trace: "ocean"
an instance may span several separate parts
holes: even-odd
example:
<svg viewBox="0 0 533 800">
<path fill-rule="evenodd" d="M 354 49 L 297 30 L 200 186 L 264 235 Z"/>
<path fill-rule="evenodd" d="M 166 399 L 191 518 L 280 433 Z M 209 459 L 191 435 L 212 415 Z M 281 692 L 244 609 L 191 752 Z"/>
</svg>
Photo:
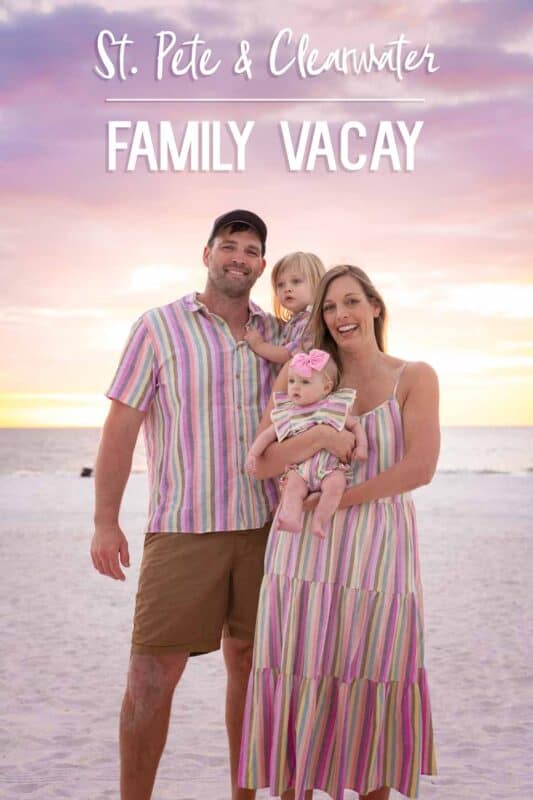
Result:
<svg viewBox="0 0 533 800">
<path fill-rule="evenodd" d="M 80 429 L 18 429 L 0 428 L 0 474 L 79 474 L 83 467 L 93 467 L 101 430 L 92 428 Z M 533 426 L 527 427 L 443 427 L 442 432 L 442 446 L 437 471 L 448 473 L 487 473 L 518 474 L 533 473 Z M 146 472 L 146 467 L 143 441 L 141 434 L 134 456 L 132 468 L 134 472 Z"/>
</svg>

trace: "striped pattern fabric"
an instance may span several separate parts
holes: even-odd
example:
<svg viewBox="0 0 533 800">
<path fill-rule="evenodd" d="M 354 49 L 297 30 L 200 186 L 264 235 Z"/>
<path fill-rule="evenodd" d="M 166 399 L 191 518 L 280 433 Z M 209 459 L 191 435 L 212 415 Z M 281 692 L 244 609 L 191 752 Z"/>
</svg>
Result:
<svg viewBox="0 0 533 800">
<path fill-rule="evenodd" d="M 260 528 L 267 522 L 278 500 L 275 481 L 260 482 L 250 477 L 245 470 L 245 460 L 269 397 L 277 367 L 256 355 L 244 341 L 236 342 L 226 322 L 212 313 L 191 294 L 171 304 L 148 311 L 134 325 L 107 396 L 147 413 L 143 423 L 150 487 L 149 513 L 146 530 L 154 532 L 209 532 Z M 250 319 L 266 339 L 278 341 L 282 326 L 278 320 L 250 302 Z"/>
<path fill-rule="evenodd" d="M 311 343 L 312 337 L 307 335 L 304 341 L 303 337 L 304 331 L 309 320 L 312 306 L 309 306 L 302 311 L 295 314 L 286 322 L 281 336 L 280 345 L 284 346 L 292 355 L 301 349 L 305 350 Z"/>
<path fill-rule="evenodd" d="M 321 491 L 322 485 L 322 481 L 333 472 L 338 470 L 344 473 L 349 472 L 350 466 L 344 464 L 333 454 L 324 449 L 319 451 L 309 458 L 296 464 L 289 465 L 288 470 L 280 477 L 280 486 L 284 486 L 289 471 L 294 470 L 300 475 L 307 485 L 309 492 Z"/>
<path fill-rule="evenodd" d="M 298 406 L 291 401 L 286 393 L 274 392 L 274 407 L 271 413 L 271 418 L 275 428 L 278 440 L 281 441 L 319 424 L 329 424 L 338 431 L 343 430 L 348 415 L 356 397 L 356 391 L 349 388 L 343 388 L 331 393 L 316 403 L 304 406 Z"/>
<path fill-rule="evenodd" d="M 296 800 L 303 800 L 305 789 L 317 788 L 340 800 L 346 788 L 365 794 L 386 785 L 409 797 L 417 797 L 420 774 L 436 774 L 429 694 L 424 666 L 423 608 L 418 555 L 415 509 L 408 493 L 336 512 L 329 537 L 320 540 L 308 531 L 310 514 L 306 514 L 301 535 L 278 531 L 275 518 L 266 552 L 266 568 L 260 596 L 253 664 L 245 712 L 238 785 L 249 788 L 269 787 L 273 796 L 294 787 Z M 369 458 L 352 472 L 356 483 L 394 465 L 403 455 L 402 418 L 395 395 L 379 407 L 360 417 L 368 438 Z"/>
</svg>

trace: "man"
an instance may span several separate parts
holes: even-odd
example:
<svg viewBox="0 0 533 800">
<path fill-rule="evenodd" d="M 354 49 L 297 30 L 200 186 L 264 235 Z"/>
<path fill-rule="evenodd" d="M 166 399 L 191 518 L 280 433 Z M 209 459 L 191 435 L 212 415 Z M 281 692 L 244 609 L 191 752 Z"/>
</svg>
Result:
<svg viewBox="0 0 533 800">
<path fill-rule="evenodd" d="M 95 527 L 91 553 L 95 568 L 104 575 L 124 581 L 122 566 L 129 566 L 128 544 L 117 520 L 140 425 L 144 424 L 150 491 L 149 515 L 136 604 L 128 682 L 121 713 L 120 735 L 122 800 L 146 800 L 151 797 L 157 768 L 166 740 L 173 693 L 190 656 L 219 649 L 221 637 L 227 673 L 226 721 L 229 743 L 233 800 L 252 798 L 254 793 L 236 786 L 243 709 L 250 667 L 256 610 L 269 520 L 277 499 L 275 483 L 251 480 L 245 469 L 245 459 L 269 396 L 275 372 L 272 365 L 254 354 L 243 339 L 247 324 L 256 327 L 268 341 L 277 339 L 280 323 L 249 300 L 250 290 L 265 268 L 266 226 L 262 219 L 250 211 L 234 210 L 217 218 L 202 257 L 208 276 L 204 290 L 142 315 L 133 328 L 108 395 L 112 402 L 97 457 Z"/>
</svg>

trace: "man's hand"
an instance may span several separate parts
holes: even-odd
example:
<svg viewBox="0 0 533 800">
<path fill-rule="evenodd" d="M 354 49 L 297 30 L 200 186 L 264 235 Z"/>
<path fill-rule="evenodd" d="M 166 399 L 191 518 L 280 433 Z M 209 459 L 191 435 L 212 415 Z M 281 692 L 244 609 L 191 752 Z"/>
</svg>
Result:
<svg viewBox="0 0 533 800">
<path fill-rule="evenodd" d="M 113 399 L 104 427 L 96 461 L 95 478 L 95 532 L 91 546 L 91 555 L 94 566 L 100 573 L 118 580 L 125 580 L 125 576 L 119 565 L 129 566 L 129 555 L 127 541 L 118 524 L 120 505 L 131 467 L 132 458 L 136 441 L 145 413 Z"/>
<path fill-rule="evenodd" d="M 114 579 L 124 581 L 126 577 L 120 566 L 129 567 L 130 563 L 127 539 L 118 525 L 97 526 L 91 544 L 91 556 L 95 569 L 101 573 Z"/>
</svg>

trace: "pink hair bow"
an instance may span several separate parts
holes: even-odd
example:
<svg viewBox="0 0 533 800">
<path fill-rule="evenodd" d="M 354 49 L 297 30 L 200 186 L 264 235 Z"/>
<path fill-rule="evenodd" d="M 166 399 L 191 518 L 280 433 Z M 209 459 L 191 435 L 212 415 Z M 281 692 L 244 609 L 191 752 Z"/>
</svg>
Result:
<svg viewBox="0 0 533 800">
<path fill-rule="evenodd" d="M 290 360 L 289 367 L 292 369 L 301 377 L 311 377 L 312 370 L 321 371 L 329 360 L 329 353 L 318 349 L 313 349 L 308 353 L 298 353 Z"/>
</svg>

